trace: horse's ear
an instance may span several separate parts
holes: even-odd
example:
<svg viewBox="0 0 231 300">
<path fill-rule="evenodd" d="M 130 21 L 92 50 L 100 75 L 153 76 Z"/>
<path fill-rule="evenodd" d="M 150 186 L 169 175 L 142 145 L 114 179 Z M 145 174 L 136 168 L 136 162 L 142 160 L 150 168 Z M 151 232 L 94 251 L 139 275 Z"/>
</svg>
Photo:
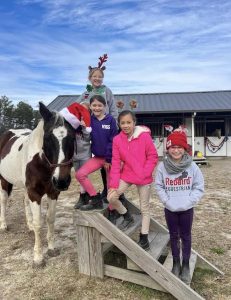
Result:
<svg viewBox="0 0 231 300">
<path fill-rule="evenodd" d="M 41 102 L 39 102 L 39 111 L 43 119 L 46 121 L 50 120 L 52 116 L 52 114 L 48 108 Z"/>
</svg>

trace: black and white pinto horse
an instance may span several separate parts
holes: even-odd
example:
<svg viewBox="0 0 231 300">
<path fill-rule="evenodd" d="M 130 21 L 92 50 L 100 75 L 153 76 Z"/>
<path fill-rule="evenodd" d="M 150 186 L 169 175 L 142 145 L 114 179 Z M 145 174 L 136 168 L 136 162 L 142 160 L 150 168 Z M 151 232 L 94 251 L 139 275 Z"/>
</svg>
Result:
<svg viewBox="0 0 231 300">
<path fill-rule="evenodd" d="M 34 231 L 35 238 L 34 253 L 34 265 L 39 266 L 44 265 L 43 251 L 40 234 L 41 228 L 41 199 L 46 193 L 48 200 L 47 222 L 48 228 L 47 234 L 48 246 L 48 252 L 51 256 L 55 251 L 54 246 L 54 224 L 55 220 L 56 204 L 60 191 L 67 190 L 71 182 L 71 178 L 70 174 L 72 165 L 72 159 L 74 151 L 74 141 L 75 135 L 74 130 L 69 123 L 67 123 L 59 113 L 50 111 L 44 104 L 39 103 L 39 110 L 42 117 L 37 127 L 32 131 L 27 129 L 11 130 L 4 133 L 0 138 L 0 186 L 1 216 L 0 229 L 7 230 L 6 216 L 5 218 L 7 200 L 12 190 L 13 185 L 25 188 L 25 196 L 24 200 L 26 217 L 27 224 L 29 229 Z"/>
</svg>

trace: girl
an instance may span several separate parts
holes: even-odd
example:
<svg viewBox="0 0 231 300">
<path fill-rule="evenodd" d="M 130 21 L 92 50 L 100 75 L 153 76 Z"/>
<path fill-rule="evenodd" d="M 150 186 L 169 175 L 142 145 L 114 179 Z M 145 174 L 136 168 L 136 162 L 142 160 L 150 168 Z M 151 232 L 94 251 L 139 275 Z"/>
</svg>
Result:
<svg viewBox="0 0 231 300">
<path fill-rule="evenodd" d="M 104 74 L 104 70 L 106 70 L 106 67 L 102 65 L 107 61 L 108 57 L 107 54 L 102 55 L 104 56 L 99 57 L 98 67 L 93 67 L 89 66 L 89 70 L 88 79 L 89 80 L 91 84 L 86 86 L 86 91 L 79 97 L 78 102 L 87 101 L 89 102 L 93 95 L 99 95 L 103 96 L 106 102 L 106 113 L 108 113 L 114 117 L 116 121 L 118 117 L 118 112 L 115 101 L 114 96 L 111 91 L 107 86 L 103 84 Z M 106 198 L 107 194 L 107 186 L 106 173 L 103 167 L 101 170 L 101 175 L 104 188 L 103 187 L 103 191 L 101 194 L 102 199 Z"/>
<path fill-rule="evenodd" d="M 92 157 L 91 152 L 91 137 L 90 132 L 86 130 L 86 125 L 84 121 L 81 121 L 81 126 L 77 129 L 76 134 L 76 142 L 77 148 L 73 158 L 73 164 L 75 171 L 75 172 L 79 169 Z M 84 187 L 80 185 L 80 193 L 78 201 L 75 204 L 73 208 L 78 209 L 82 206 L 88 203 L 89 199 L 89 194 L 85 191 Z"/>
<path fill-rule="evenodd" d="M 100 95 L 94 95 L 90 100 L 90 108 L 92 112 L 91 121 L 91 126 L 92 130 L 91 135 L 91 150 L 94 157 L 89 159 L 76 173 L 76 178 L 80 183 L 88 194 L 90 195 L 90 199 L 88 204 L 81 206 L 80 210 L 88 210 L 95 209 L 103 207 L 103 203 L 99 193 L 97 193 L 94 187 L 88 177 L 88 175 L 95 171 L 104 167 L 108 175 L 111 164 L 112 148 L 112 141 L 114 137 L 117 133 L 117 127 L 115 119 L 109 114 L 105 114 L 106 106 L 106 102 L 104 98 Z"/>
<path fill-rule="evenodd" d="M 189 262 L 191 251 L 191 233 L 193 218 L 193 208 L 202 197 L 204 190 L 204 181 L 203 176 L 198 166 L 193 162 L 191 157 L 187 152 L 188 147 L 186 134 L 182 131 L 176 130 L 168 136 L 166 145 L 167 153 L 163 160 L 159 165 L 156 172 L 155 185 L 158 196 L 165 207 L 165 216 L 170 235 L 171 248 L 173 259 L 173 264 L 172 273 L 178 277 L 188 285 L 190 282 L 190 277 Z M 180 262 L 180 250 L 179 246 L 180 238 L 182 243 L 182 259 L 183 257 L 182 268 Z"/>
<path fill-rule="evenodd" d="M 79 98 L 77 102 L 87 101 L 89 102 L 93 95 L 100 95 L 105 99 L 106 103 L 106 113 L 108 113 L 112 115 L 116 120 L 118 116 L 118 111 L 116 105 L 114 97 L 111 90 L 105 85 L 103 83 L 105 66 L 102 66 L 105 61 L 106 63 L 108 56 L 107 58 L 107 54 L 104 54 L 102 58 L 101 56 L 99 59 L 100 60 L 97 67 L 93 67 L 89 66 L 89 71 L 88 78 L 91 84 L 86 86 L 86 90 Z"/>
<path fill-rule="evenodd" d="M 139 197 L 142 216 L 142 224 L 140 236 L 139 245 L 146 250 L 149 249 L 149 245 L 148 236 L 150 220 L 149 206 L 150 192 L 151 184 L 153 180 L 152 173 L 157 163 L 158 159 L 157 152 L 151 137 L 149 128 L 142 126 L 136 126 L 136 118 L 133 112 L 126 109 L 119 114 L 118 121 L 121 131 L 113 140 L 113 150 L 112 163 L 110 175 L 110 188 L 108 194 L 108 200 L 114 209 L 116 209 L 124 218 L 123 222 L 120 224 L 119 228 L 123 230 L 129 227 L 134 222 L 133 218 L 123 204 L 118 200 L 120 195 L 124 192 L 133 184 L 137 186 Z"/>
</svg>

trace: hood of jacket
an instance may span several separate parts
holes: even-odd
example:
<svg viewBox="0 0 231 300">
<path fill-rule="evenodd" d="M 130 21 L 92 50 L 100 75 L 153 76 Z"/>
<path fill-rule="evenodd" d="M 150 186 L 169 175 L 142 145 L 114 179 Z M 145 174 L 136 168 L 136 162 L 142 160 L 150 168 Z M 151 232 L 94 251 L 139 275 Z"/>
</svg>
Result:
<svg viewBox="0 0 231 300">
<path fill-rule="evenodd" d="M 133 135 L 127 139 L 130 141 L 133 139 L 135 139 L 139 137 L 142 133 L 149 133 L 151 136 L 151 131 L 148 127 L 141 125 L 137 125 L 139 126 L 135 126 L 135 129 Z M 126 135 L 125 133 L 124 135 Z"/>
</svg>

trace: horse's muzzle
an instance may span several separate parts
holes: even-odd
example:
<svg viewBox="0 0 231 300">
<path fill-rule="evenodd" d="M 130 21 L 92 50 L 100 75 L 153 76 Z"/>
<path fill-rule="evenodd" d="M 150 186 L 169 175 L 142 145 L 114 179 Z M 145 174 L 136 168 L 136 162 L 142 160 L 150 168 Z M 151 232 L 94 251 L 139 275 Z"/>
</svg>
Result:
<svg viewBox="0 0 231 300">
<path fill-rule="evenodd" d="M 53 182 L 54 188 L 59 191 L 63 191 L 67 190 L 71 182 L 71 177 L 70 175 L 64 179 L 56 179 L 54 176 L 52 180 Z"/>
</svg>

